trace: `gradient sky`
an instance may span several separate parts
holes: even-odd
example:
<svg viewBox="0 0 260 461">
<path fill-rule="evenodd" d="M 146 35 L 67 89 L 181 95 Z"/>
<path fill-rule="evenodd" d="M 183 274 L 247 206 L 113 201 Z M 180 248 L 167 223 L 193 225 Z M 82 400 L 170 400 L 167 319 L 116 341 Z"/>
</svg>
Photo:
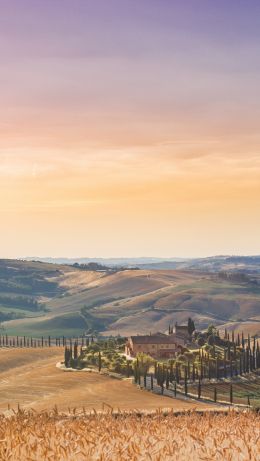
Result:
<svg viewBox="0 0 260 461">
<path fill-rule="evenodd" d="M 260 194 L 260 0 L 37 0 L 0 0 L 0 206 L 1 228 L 0 257 L 43 256 L 165 256 L 203 256 L 217 254 L 259 254 Z"/>
</svg>

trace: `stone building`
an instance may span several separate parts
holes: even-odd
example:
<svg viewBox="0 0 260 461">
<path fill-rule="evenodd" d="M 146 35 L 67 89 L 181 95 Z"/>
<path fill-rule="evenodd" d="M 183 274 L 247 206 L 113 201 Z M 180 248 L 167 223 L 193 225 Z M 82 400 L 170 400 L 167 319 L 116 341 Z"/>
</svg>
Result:
<svg viewBox="0 0 260 461">
<path fill-rule="evenodd" d="M 174 358 L 178 353 L 182 351 L 182 345 L 178 343 L 173 335 L 157 334 L 153 335 L 141 335 L 133 336 L 129 337 L 125 347 L 125 353 L 130 356 L 135 357 L 139 353 L 144 353 L 149 355 L 155 358 Z"/>
</svg>

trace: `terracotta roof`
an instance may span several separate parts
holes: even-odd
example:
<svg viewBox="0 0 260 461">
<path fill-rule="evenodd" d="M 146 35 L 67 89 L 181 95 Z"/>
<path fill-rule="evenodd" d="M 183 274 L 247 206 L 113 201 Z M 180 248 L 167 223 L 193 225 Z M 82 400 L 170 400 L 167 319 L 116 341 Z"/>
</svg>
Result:
<svg viewBox="0 0 260 461">
<path fill-rule="evenodd" d="M 164 335 L 139 335 L 135 336 L 131 336 L 130 338 L 134 344 L 177 344 L 177 343 L 176 339 L 171 337 L 172 336 Z"/>
</svg>

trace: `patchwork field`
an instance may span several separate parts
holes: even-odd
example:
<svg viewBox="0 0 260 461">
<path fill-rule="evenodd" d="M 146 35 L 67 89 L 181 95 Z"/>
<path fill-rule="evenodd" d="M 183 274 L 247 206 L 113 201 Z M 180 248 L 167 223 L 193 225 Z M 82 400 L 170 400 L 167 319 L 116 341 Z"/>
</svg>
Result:
<svg viewBox="0 0 260 461">
<path fill-rule="evenodd" d="M 148 411 L 154 411 L 158 408 L 166 408 L 178 411 L 199 408 L 204 410 L 217 407 L 210 405 L 183 401 L 155 395 L 146 391 L 141 391 L 128 380 L 118 380 L 98 373 L 80 372 L 64 372 L 55 366 L 57 362 L 63 359 L 62 348 L 51 347 L 42 349 L 0 349 L 0 412 L 12 413 L 8 409 L 17 408 L 18 404 L 22 409 L 50 410 L 57 406 L 59 410 L 67 411 L 74 408 L 99 411 L 110 408 L 124 410 L 132 410 L 136 409 Z"/>
<path fill-rule="evenodd" d="M 192 317 L 199 329 L 206 328 L 210 322 L 222 328 L 234 329 L 260 335 L 260 285 L 242 278 L 227 280 L 220 277 L 217 273 L 203 272 L 196 270 L 122 270 L 113 272 L 105 271 L 87 271 L 69 266 L 44 263 L 0 260 L 0 320 L 3 332 L 12 335 L 50 335 L 55 336 L 64 335 L 69 336 L 80 335 L 86 331 L 97 331 L 106 335 L 125 335 L 167 330 L 169 324 L 186 322 L 188 317 Z"/>
</svg>

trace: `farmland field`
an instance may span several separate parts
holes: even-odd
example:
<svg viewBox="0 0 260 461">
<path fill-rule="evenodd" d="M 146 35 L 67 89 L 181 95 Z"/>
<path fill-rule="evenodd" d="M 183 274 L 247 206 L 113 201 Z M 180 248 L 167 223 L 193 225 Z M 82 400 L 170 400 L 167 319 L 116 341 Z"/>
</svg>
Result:
<svg viewBox="0 0 260 461">
<path fill-rule="evenodd" d="M 183 401 L 155 395 L 146 391 L 141 391 L 128 380 L 118 380 L 98 373 L 80 372 L 65 372 L 55 367 L 57 362 L 63 359 L 63 352 L 62 348 L 51 347 L 42 349 L 21 349 L 17 348 L 11 349 L 0 348 L 0 411 L 8 411 L 8 408 L 17 408 L 18 404 L 22 408 L 40 410 L 51 410 L 56 404 L 62 411 L 68 411 L 68 407 L 81 409 L 85 407 L 86 411 L 90 411 L 94 408 L 98 411 L 108 408 L 107 405 L 115 409 L 126 410 L 138 409 L 142 410 L 153 411 L 159 408 L 170 408 L 177 411 L 182 410 L 217 408 L 211 405 Z"/>
<path fill-rule="evenodd" d="M 169 324 L 186 322 L 188 317 L 192 317 L 198 329 L 206 328 L 211 323 L 227 329 L 260 335 L 259 307 L 260 303 L 260 285 L 234 280 L 223 280 L 215 273 L 192 270 L 120 270 L 113 272 L 83 271 L 75 267 L 35 262 L 8 260 L 0 260 L 0 322 L 2 314 L 2 330 L 9 335 L 31 336 L 52 335 L 77 336 L 90 329 L 105 335 L 127 335 L 152 331 L 166 331 Z M 31 297 L 37 304 L 30 306 Z"/>
<path fill-rule="evenodd" d="M 260 443 L 260 416 L 253 413 L 242 413 L 230 412 L 226 414 L 214 414 L 206 413 L 202 416 L 196 413 L 184 414 L 176 416 L 170 412 L 159 412 L 153 415 L 144 415 L 133 413 L 108 414 L 76 415 L 60 415 L 56 410 L 52 413 L 28 414 L 21 411 L 9 418 L 0 417 L 0 459 L 7 459 L 11 461 L 37 461 L 41 460 L 70 461 L 95 461 L 99 460 L 110 461 L 144 461 L 148 460 L 157 461 L 195 461 L 204 460 L 227 461 L 259 461 Z"/>
</svg>

